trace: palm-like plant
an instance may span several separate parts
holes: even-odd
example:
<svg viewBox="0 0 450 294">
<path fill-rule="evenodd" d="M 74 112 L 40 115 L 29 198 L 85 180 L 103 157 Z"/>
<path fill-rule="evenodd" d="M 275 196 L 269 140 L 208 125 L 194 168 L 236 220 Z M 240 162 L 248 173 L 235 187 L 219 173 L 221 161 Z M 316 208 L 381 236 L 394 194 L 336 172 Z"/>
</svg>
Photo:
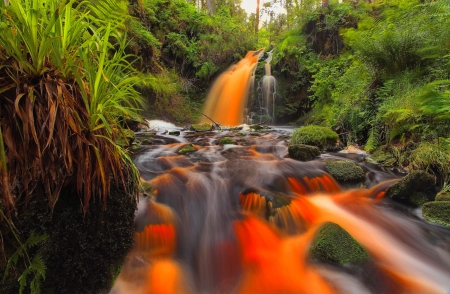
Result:
<svg viewBox="0 0 450 294">
<path fill-rule="evenodd" d="M 0 136 L 0 158 L 1 162 L 0 183 L 4 204 L 8 211 L 14 208 L 15 203 L 22 200 L 27 201 L 35 187 L 42 187 L 48 196 L 49 205 L 53 208 L 63 187 L 73 185 L 83 197 L 83 210 L 87 209 L 90 199 L 94 196 L 106 203 L 111 181 L 120 182 L 126 187 L 130 178 L 136 181 L 137 173 L 125 151 L 115 143 L 123 127 L 120 120 L 138 117 L 136 108 L 140 102 L 140 97 L 134 87 L 140 80 L 134 75 L 130 56 L 124 54 L 125 39 L 117 37 L 117 27 L 122 25 L 115 17 L 116 24 L 90 16 L 90 2 L 55 0 L 43 1 L 19 0 L 6 3 L 0 2 L 0 26 L 2 30 L 0 37 Z"/>
</svg>

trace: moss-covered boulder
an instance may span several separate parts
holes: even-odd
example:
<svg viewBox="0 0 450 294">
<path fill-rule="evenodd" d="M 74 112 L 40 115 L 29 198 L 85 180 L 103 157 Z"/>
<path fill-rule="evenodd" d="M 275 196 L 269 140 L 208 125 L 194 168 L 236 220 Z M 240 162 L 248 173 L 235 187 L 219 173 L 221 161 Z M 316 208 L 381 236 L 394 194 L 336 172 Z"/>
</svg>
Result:
<svg viewBox="0 0 450 294">
<path fill-rule="evenodd" d="M 448 227 L 450 227 L 450 201 L 434 201 L 432 202 L 428 202 L 422 205 L 422 213 L 424 218 L 428 221 L 442 225 Z"/>
<path fill-rule="evenodd" d="M 231 144 L 235 144 L 235 142 L 232 138 L 228 137 L 223 137 L 225 138 L 220 139 L 219 143 L 220 145 Z"/>
<path fill-rule="evenodd" d="M 346 182 L 355 182 L 363 180 L 365 176 L 364 170 L 359 166 L 353 162 L 349 161 L 341 160 L 335 160 L 331 161 L 326 161 L 325 166 L 326 171 L 332 175 L 337 181 Z"/>
<path fill-rule="evenodd" d="M 428 197 L 427 193 L 423 192 L 415 192 L 410 196 L 409 200 L 411 203 L 417 206 L 420 206 L 429 201 L 429 197 Z"/>
<path fill-rule="evenodd" d="M 289 145 L 288 150 L 290 158 L 295 159 L 301 161 L 307 161 L 315 159 L 318 155 L 319 157 L 321 153 L 319 148 L 315 146 L 313 146 L 302 144 L 297 144 L 293 145 Z"/>
<path fill-rule="evenodd" d="M 189 153 L 194 152 L 197 150 L 192 144 L 188 144 L 184 146 L 176 153 L 181 154 L 185 154 Z"/>
<path fill-rule="evenodd" d="M 394 200 L 401 201 L 405 200 L 410 201 L 411 195 L 417 192 L 431 192 L 434 188 L 435 183 L 436 179 L 433 175 L 431 175 L 424 171 L 413 171 L 398 182 L 389 188 L 386 193 L 386 197 L 390 197 Z"/>
<path fill-rule="evenodd" d="M 299 144 L 303 144 L 315 146 L 319 147 L 321 149 L 329 147 L 333 147 L 337 144 L 338 138 L 338 134 L 329 128 L 325 127 L 318 126 L 312 125 L 302 127 L 296 130 L 293 134 L 291 138 L 291 145 Z"/>
<path fill-rule="evenodd" d="M 361 263 L 370 258 L 370 257 L 366 250 L 346 231 L 338 225 L 333 223 L 326 223 L 319 231 L 310 249 L 310 255 L 313 260 L 333 264 L 354 264 Z"/>
<path fill-rule="evenodd" d="M 204 124 L 195 124 L 191 125 L 190 130 L 192 131 L 199 132 L 203 132 L 210 131 L 214 128 L 213 127 L 211 124 L 207 123 L 202 123 Z"/>
<path fill-rule="evenodd" d="M 450 201 L 450 191 L 441 191 L 436 195 L 435 200 L 436 201 Z"/>
</svg>

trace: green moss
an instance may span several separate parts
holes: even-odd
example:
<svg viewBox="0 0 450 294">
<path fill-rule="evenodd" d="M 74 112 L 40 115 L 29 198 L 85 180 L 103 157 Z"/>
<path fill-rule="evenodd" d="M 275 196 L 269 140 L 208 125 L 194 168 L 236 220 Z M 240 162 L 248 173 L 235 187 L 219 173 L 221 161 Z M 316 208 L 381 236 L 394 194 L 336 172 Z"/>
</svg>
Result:
<svg viewBox="0 0 450 294">
<path fill-rule="evenodd" d="M 208 123 L 205 123 L 201 124 L 195 124 L 191 125 L 190 129 L 193 131 L 200 132 L 211 131 L 212 129 L 212 125 Z"/>
<path fill-rule="evenodd" d="M 251 132 L 250 135 L 253 136 L 261 136 L 261 134 L 256 132 Z"/>
<path fill-rule="evenodd" d="M 315 240 L 310 249 L 310 254 L 313 260 L 322 261 L 320 262 L 335 264 L 346 264 L 350 263 L 354 264 L 363 262 L 370 257 L 366 250 L 347 232 L 338 225 L 333 223 L 327 223 L 319 230 Z"/>
<path fill-rule="evenodd" d="M 196 150 L 196 149 L 192 144 L 188 144 L 186 145 L 180 149 L 177 153 L 180 154 L 184 154 L 192 152 L 195 152 Z"/>
<path fill-rule="evenodd" d="M 436 180 L 434 176 L 429 174 L 424 171 L 413 171 L 398 182 L 389 188 L 386 193 L 386 197 L 389 197 L 395 200 L 410 200 L 411 195 L 416 192 L 423 192 L 430 191 L 434 188 L 435 180 Z"/>
<path fill-rule="evenodd" d="M 294 159 L 302 161 L 307 161 L 315 159 L 318 155 L 319 157 L 321 153 L 319 148 L 315 146 L 306 145 L 302 144 L 297 144 L 295 145 L 290 145 L 288 148 L 289 156 Z"/>
<path fill-rule="evenodd" d="M 450 201 L 450 191 L 444 191 L 439 192 L 436 196 L 435 201 Z"/>
<path fill-rule="evenodd" d="M 293 134 L 291 140 L 291 145 L 299 144 L 303 144 L 316 146 L 320 148 L 325 148 L 329 146 L 335 146 L 338 140 L 338 134 L 331 130 L 331 128 L 312 125 L 309 125 L 296 130 Z"/>
<path fill-rule="evenodd" d="M 428 221 L 442 225 L 448 227 L 450 227 L 450 201 L 432 201 L 434 202 L 430 202 L 423 204 L 422 209 L 422 213 L 425 219 Z"/>
<path fill-rule="evenodd" d="M 340 160 L 334 161 L 327 161 L 325 164 L 326 171 L 332 175 L 336 180 L 340 181 L 349 182 L 362 180 L 365 178 L 365 174 L 362 168 L 353 162 L 349 161 Z"/>
<path fill-rule="evenodd" d="M 235 142 L 232 138 L 228 137 L 223 137 L 225 138 L 220 139 L 219 143 L 220 145 L 231 144 L 235 144 Z"/>
<path fill-rule="evenodd" d="M 258 125 L 251 125 L 249 128 L 255 131 L 266 130 L 270 129 L 270 127 Z"/>
</svg>

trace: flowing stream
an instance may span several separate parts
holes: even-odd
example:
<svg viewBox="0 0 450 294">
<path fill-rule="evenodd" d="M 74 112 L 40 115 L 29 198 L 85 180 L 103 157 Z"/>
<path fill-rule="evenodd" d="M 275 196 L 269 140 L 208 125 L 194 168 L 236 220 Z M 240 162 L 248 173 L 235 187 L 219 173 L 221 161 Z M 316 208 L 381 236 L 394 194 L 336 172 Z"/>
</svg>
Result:
<svg viewBox="0 0 450 294">
<path fill-rule="evenodd" d="M 254 133 L 244 130 L 198 133 L 181 131 L 180 137 L 163 134 L 172 129 L 170 125 L 162 128 L 154 137 L 154 144 L 143 147 L 135 154 L 134 159 L 143 180 L 154 188 L 141 198 L 136 216 L 136 246 L 129 254 L 111 293 L 229 293 L 233 294 L 274 293 L 447 293 L 450 288 L 450 233 L 448 229 L 425 223 L 413 210 L 383 198 L 384 192 L 399 176 L 364 161 L 359 157 L 347 155 L 347 160 L 353 160 L 364 169 L 367 177 L 362 187 L 350 190 L 341 188 L 324 169 L 323 158 L 346 156 L 342 154 L 328 154 L 307 163 L 288 158 L 286 138 L 292 132 L 287 128 L 273 129 Z M 370 260 L 360 265 L 329 265 L 313 261 L 309 249 L 319 227 L 328 221 L 338 224 L 359 241 L 371 256 Z M 217 145 L 222 137 L 232 137 L 238 145 Z M 191 143 L 195 151 L 184 154 L 178 152 Z"/>
<path fill-rule="evenodd" d="M 189 132 L 170 124 L 152 120 L 149 125 L 155 132 L 151 137 L 152 145 L 141 146 L 133 158 L 146 188 L 141 195 L 135 222 L 135 247 L 127 256 L 122 270 L 110 294 L 197 294 L 253 294 L 294 293 L 315 294 L 338 293 L 346 294 L 385 293 L 425 294 L 450 293 L 450 230 L 427 223 L 420 218 L 421 213 L 383 198 L 385 191 L 401 176 L 364 161 L 364 157 L 357 154 L 324 154 L 314 161 L 302 162 L 288 158 L 287 140 L 293 132 L 291 128 L 277 128 L 253 132 L 247 128 L 218 132 Z M 204 109 L 206 116 L 223 125 L 235 126 L 250 118 L 248 92 L 255 80 L 255 68 L 263 51 L 250 51 L 245 58 L 221 75 L 212 87 Z M 310 247 L 320 227 L 329 222 L 337 224 L 344 229 L 368 251 L 370 258 L 363 263 L 342 265 L 321 263 L 311 258 Z M 343 156 L 361 166 L 365 172 L 365 180 L 357 187 L 341 187 L 325 170 L 323 159 Z M 260 84 L 262 91 L 259 107 L 271 121 L 274 117 L 275 79 L 270 75 L 270 53 L 266 63 L 266 73 Z M 230 136 L 237 144 L 219 145 L 219 139 Z"/>
</svg>

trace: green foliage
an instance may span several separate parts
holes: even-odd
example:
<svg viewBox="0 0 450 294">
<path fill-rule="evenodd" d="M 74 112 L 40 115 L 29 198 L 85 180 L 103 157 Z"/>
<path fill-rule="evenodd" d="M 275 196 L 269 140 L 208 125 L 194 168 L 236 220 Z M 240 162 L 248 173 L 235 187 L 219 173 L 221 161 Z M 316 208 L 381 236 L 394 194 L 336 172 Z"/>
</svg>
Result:
<svg viewBox="0 0 450 294">
<path fill-rule="evenodd" d="M 8 114 L 1 120 L 5 154 L 8 164 L 8 177 L 2 176 L 2 190 L 9 189 L 21 199 L 28 201 L 31 192 L 38 184 L 42 184 L 49 198 L 49 203 L 52 208 L 58 199 L 61 189 L 68 184 L 73 184 L 79 193 L 83 195 L 83 207 L 86 211 L 91 196 L 99 196 L 105 205 L 111 179 L 124 182 L 128 176 L 137 180 L 137 172 L 125 150 L 115 143 L 123 127 L 122 120 L 127 119 L 139 120 L 138 108 L 141 97 L 133 86 L 142 83 L 128 60 L 133 57 L 124 53 L 126 39 L 119 32 L 124 22 L 112 12 L 111 22 L 97 18 L 101 14 L 108 15 L 117 3 L 105 0 L 98 3 L 92 10 L 89 2 L 53 0 L 38 5 L 36 1 L 20 0 L 22 1 L 0 2 L 0 7 L 4 12 L 0 17 L 0 25 L 5 29 L 0 38 L 0 67 L 2 99 L 1 112 Z M 9 203 L 8 193 L 4 194 Z"/>
<path fill-rule="evenodd" d="M 303 144 L 315 146 L 322 148 L 333 146 L 337 143 L 338 138 L 338 134 L 331 130 L 330 128 L 312 125 L 302 127 L 296 130 L 293 134 L 290 143 L 291 145 L 298 144 Z"/>
<path fill-rule="evenodd" d="M 450 144 L 444 141 L 440 144 L 427 142 L 423 142 L 411 153 L 409 167 L 415 170 L 425 170 L 436 174 L 440 174 L 446 180 L 448 180 L 450 173 Z"/>
<path fill-rule="evenodd" d="M 19 238 L 10 222 L 1 209 L 0 211 L 3 219 L 7 223 L 11 232 L 14 236 L 19 245 L 16 251 L 9 257 L 4 273 L 2 283 L 4 283 L 12 267 L 14 267 L 19 262 L 19 258 L 23 260 L 26 267 L 17 280 L 20 286 L 19 293 L 22 294 L 28 285 L 32 294 L 37 294 L 41 293 L 41 281 L 46 279 L 46 267 L 41 255 L 38 252 L 30 261 L 30 256 L 28 250 L 47 239 L 47 235 L 36 235 L 33 231 L 24 243 L 20 242 Z M 32 280 L 28 283 L 28 276 L 32 276 Z"/>
</svg>

